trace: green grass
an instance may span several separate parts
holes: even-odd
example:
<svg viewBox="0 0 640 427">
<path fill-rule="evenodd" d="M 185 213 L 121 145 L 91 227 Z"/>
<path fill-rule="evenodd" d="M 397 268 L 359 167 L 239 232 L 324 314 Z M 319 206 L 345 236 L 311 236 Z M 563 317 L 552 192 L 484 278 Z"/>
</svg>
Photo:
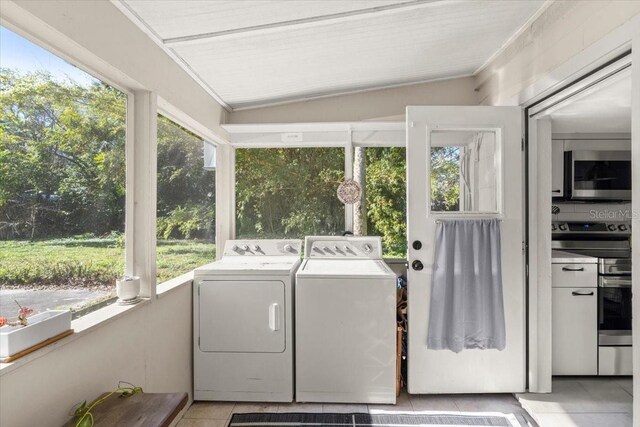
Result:
<svg viewBox="0 0 640 427">
<path fill-rule="evenodd" d="M 0 286 L 46 286 L 55 285 L 79 287 L 107 284 L 113 284 L 116 277 L 124 275 L 124 250 L 117 239 L 109 238 L 79 238 L 54 239 L 37 241 L 0 241 Z M 157 256 L 158 284 L 191 270 L 200 265 L 213 261 L 215 257 L 215 245 L 207 242 L 184 240 L 164 240 L 158 242 Z"/>
</svg>

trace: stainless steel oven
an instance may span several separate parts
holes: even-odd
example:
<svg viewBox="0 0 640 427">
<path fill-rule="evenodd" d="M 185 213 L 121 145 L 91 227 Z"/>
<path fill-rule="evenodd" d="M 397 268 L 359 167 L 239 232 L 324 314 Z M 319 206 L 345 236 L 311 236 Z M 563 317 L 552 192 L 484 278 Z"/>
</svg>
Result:
<svg viewBox="0 0 640 427">
<path fill-rule="evenodd" d="M 572 200 L 613 200 L 622 201 L 631 200 L 631 151 L 569 151 L 565 153 L 566 159 L 565 176 L 565 189 Z"/>
<path fill-rule="evenodd" d="M 631 260 L 627 258 L 620 259 L 612 258 L 599 259 L 598 272 L 599 276 L 598 299 L 599 346 L 632 346 L 632 315 Z"/>
</svg>

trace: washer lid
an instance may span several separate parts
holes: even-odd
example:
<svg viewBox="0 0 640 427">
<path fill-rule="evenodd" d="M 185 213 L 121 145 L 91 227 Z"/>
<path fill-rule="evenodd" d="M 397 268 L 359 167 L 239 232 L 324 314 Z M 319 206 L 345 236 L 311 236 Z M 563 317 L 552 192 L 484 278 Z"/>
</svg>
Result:
<svg viewBox="0 0 640 427">
<path fill-rule="evenodd" d="M 297 272 L 297 277 L 314 278 L 322 278 L 326 277 L 335 278 L 339 277 L 352 278 L 395 278 L 395 274 L 382 260 L 360 259 L 307 259 Z"/>
</svg>

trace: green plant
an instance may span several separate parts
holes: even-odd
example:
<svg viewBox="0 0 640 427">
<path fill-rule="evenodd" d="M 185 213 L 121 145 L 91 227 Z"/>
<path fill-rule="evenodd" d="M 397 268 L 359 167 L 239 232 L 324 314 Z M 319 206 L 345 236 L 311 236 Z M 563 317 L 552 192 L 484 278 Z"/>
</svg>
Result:
<svg viewBox="0 0 640 427">
<path fill-rule="evenodd" d="M 90 427 L 94 426 L 94 420 L 93 415 L 91 412 L 94 408 L 105 401 L 114 394 L 118 394 L 120 398 L 126 397 L 140 393 L 143 393 L 143 389 L 127 382 L 120 381 L 117 388 L 113 391 L 97 399 L 88 405 L 86 400 L 76 406 L 74 411 L 75 423 L 75 427 Z"/>
</svg>

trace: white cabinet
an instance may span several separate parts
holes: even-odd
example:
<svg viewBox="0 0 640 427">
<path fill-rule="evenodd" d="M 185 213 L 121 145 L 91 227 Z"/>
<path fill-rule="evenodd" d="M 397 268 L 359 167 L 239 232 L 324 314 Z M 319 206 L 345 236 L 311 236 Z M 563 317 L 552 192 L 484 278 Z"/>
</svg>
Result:
<svg viewBox="0 0 640 427">
<path fill-rule="evenodd" d="M 598 375 L 598 343 L 597 266 L 595 258 L 584 262 L 562 262 L 570 259 L 557 258 L 552 265 L 552 375 Z"/>
<path fill-rule="evenodd" d="M 552 288 L 563 287 L 574 288 L 577 287 L 597 287 L 597 264 L 593 263 L 552 263 Z"/>
<path fill-rule="evenodd" d="M 564 140 L 559 140 L 553 139 L 552 144 L 552 197 L 560 197 L 564 196 Z"/>
<path fill-rule="evenodd" d="M 552 349 L 552 375 L 598 375 L 597 288 L 552 288 L 552 326 L 553 330 Z"/>
</svg>

